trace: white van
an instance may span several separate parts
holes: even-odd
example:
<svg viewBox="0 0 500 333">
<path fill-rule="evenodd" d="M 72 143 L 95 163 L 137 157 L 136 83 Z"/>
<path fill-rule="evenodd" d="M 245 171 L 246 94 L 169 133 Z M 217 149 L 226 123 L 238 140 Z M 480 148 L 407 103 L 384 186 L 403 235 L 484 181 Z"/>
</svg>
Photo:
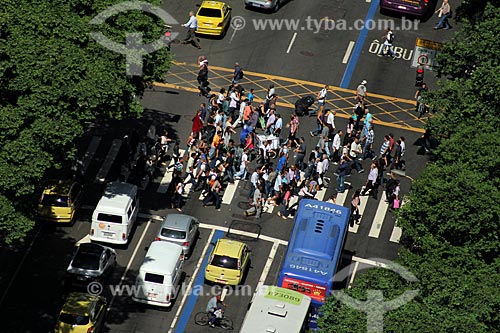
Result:
<svg viewBox="0 0 500 333">
<path fill-rule="evenodd" d="M 107 186 L 105 191 L 93 213 L 90 234 L 90 239 L 94 241 L 117 244 L 126 244 L 138 214 L 139 207 L 138 190 L 137 186 L 131 184 L 118 182 L 110 182 Z"/>
<path fill-rule="evenodd" d="M 173 243 L 160 241 L 155 241 L 151 243 L 143 263 L 140 267 L 135 286 L 133 300 L 141 303 L 164 307 L 170 307 L 173 299 L 177 296 L 176 288 L 179 284 L 182 275 L 183 253 L 182 246 Z"/>
</svg>

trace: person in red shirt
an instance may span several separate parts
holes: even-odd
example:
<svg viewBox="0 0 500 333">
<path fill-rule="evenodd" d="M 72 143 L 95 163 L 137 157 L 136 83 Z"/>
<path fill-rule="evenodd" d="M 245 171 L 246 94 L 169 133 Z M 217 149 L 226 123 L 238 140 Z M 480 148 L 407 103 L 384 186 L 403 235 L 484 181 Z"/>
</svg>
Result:
<svg viewBox="0 0 500 333">
<path fill-rule="evenodd" d="M 201 119 L 201 112 L 202 111 L 198 110 L 192 120 L 192 137 L 200 139 L 201 137 L 201 133 L 203 129 L 203 122 Z"/>
</svg>

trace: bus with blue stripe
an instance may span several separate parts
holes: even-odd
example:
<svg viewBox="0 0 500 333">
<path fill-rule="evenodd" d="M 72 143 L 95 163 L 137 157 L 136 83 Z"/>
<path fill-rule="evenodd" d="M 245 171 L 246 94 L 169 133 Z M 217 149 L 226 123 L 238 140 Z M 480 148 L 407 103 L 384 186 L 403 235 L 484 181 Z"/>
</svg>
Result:
<svg viewBox="0 0 500 333">
<path fill-rule="evenodd" d="M 348 208 L 334 204 L 310 199 L 302 199 L 299 203 L 293 229 L 284 261 L 279 274 L 278 286 L 294 290 L 311 297 L 314 311 L 310 318 L 309 329 L 316 329 L 319 309 L 325 302 L 333 286 L 333 277 L 339 265 L 348 228 L 350 212 Z"/>
</svg>

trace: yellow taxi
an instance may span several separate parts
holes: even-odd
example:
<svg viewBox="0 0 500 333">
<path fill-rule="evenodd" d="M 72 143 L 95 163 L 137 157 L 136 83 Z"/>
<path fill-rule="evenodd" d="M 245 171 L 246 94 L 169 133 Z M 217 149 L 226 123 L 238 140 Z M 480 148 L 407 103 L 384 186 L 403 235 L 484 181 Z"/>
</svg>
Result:
<svg viewBox="0 0 500 333">
<path fill-rule="evenodd" d="M 75 292 L 69 294 L 67 299 L 58 317 L 54 331 L 56 333 L 86 333 L 90 332 L 95 333 L 99 332 L 104 323 L 107 305 L 106 299 L 103 297 L 90 295 L 88 294 Z"/>
<path fill-rule="evenodd" d="M 249 266 L 250 260 L 250 252 L 251 252 L 246 244 L 241 242 L 228 239 L 219 239 L 215 245 L 210 257 L 208 264 L 205 271 L 205 279 L 210 282 L 218 283 L 226 285 L 238 285 L 242 280 L 245 273 Z"/>
<path fill-rule="evenodd" d="M 226 4 L 226 3 L 218 1 L 212 1 L 204 0 L 201 4 L 196 14 L 196 16 L 198 23 L 198 27 L 196 32 L 199 34 L 212 35 L 219 36 L 224 35 L 228 28 L 231 21 L 231 7 Z"/>
<path fill-rule="evenodd" d="M 82 200 L 82 187 L 80 184 L 70 180 L 57 180 L 55 181 L 51 181 L 45 188 L 39 201 L 38 208 L 38 219 L 53 222 L 72 223 L 75 213 Z"/>
</svg>

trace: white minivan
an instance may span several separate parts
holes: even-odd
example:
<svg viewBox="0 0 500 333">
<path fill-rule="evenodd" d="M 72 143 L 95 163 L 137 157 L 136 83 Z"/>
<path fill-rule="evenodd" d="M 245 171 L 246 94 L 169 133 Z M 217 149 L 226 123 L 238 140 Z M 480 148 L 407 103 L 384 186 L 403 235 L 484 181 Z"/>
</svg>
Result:
<svg viewBox="0 0 500 333">
<path fill-rule="evenodd" d="M 110 182 L 107 186 L 103 195 L 93 213 L 90 234 L 90 240 L 115 244 L 125 244 L 128 242 L 130 233 L 137 218 L 139 207 L 138 189 L 135 185 L 119 182 Z"/>
<path fill-rule="evenodd" d="M 163 307 L 170 307 L 177 294 L 177 287 L 180 283 L 182 272 L 181 270 L 183 262 L 183 251 L 182 246 L 173 243 L 160 241 L 153 241 L 150 246 L 138 273 L 134 290 L 133 300 L 141 303 Z"/>
</svg>

